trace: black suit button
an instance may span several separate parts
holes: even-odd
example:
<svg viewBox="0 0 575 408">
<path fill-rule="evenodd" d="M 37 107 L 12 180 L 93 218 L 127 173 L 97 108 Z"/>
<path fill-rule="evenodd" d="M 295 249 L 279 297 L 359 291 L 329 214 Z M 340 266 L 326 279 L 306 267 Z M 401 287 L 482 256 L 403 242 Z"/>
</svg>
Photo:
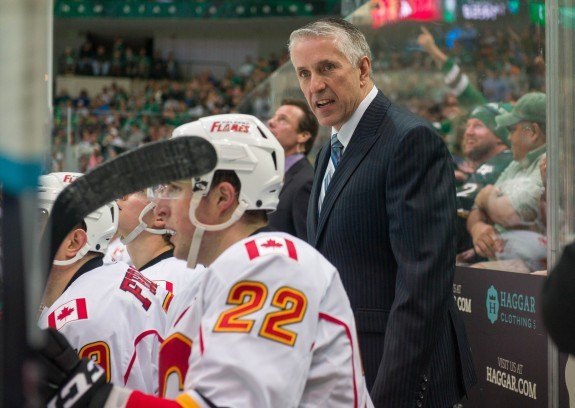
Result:
<svg viewBox="0 0 575 408">
<path fill-rule="evenodd" d="M 420 408 L 424 405 L 423 404 L 421 400 L 418 400 L 416 403 L 417 407 Z"/>
<path fill-rule="evenodd" d="M 421 391 L 418 395 L 419 400 L 420 399 L 423 399 L 424 397 L 424 396 L 422 392 Z"/>
<path fill-rule="evenodd" d="M 422 383 L 420 388 L 421 388 L 422 391 L 424 391 L 428 388 L 427 387 L 426 383 Z"/>
<path fill-rule="evenodd" d="M 423 375 L 423 380 L 426 384 L 428 381 L 428 379 L 426 375 Z"/>
</svg>

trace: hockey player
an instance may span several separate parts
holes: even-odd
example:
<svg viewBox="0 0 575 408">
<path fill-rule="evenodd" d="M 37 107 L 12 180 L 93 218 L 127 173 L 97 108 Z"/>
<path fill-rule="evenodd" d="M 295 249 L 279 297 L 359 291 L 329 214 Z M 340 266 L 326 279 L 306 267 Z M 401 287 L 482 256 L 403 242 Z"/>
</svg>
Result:
<svg viewBox="0 0 575 408">
<path fill-rule="evenodd" d="M 103 370 L 107 380 L 115 384 L 152 393 L 157 390 L 157 358 L 166 322 L 165 308 L 169 305 L 172 295 L 123 262 L 105 265 L 102 259 L 111 238 L 116 231 L 118 216 L 116 203 L 110 203 L 87 216 L 84 221 L 68 234 L 58 250 L 53 266 L 48 278 L 40 312 L 39 326 L 43 328 L 50 327 L 63 334 L 80 356 L 97 362 Z M 62 189 L 82 174 L 76 173 L 54 173 L 40 177 L 39 204 L 43 213 L 49 214 L 56 198 Z"/>
<path fill-rule="evenodd" d="M 146 277 L 175 295 L 179 293 L 185 286 L 195 284 L 204 267 L 200 265 L 193 269 L 187 267 L 186 261 L 177 259 L 173 255 L 173 246 L 170 241 L 171 234 L 165 227 L 165 222 L 161 214 L 154 214 L 153 210 L 156 204 L 148 199 L 145 192 L 139 191 L 122 197 L 116 201 L 119 210 L 118 233 L 122 243 L 126 248 L 133 265 Z M 170 308 L 170 313 L 181 313 L 179 298 L 175 296 L 174 303 Z"/>
<path fill-rule="evenodd" d="M 338 407 L 360 407 L 371 406 L 362 371 L 352 310 L 336 269 L 308 244 L 288 234 L 266 231 L 267 213 L 276 209 L 283 173 L 284 161 L 281 146 L 265 126 L 257 119 L 246 115 L 217 115 L 181 126 L 174 131 L 174 135 L 199 135 L 210 141 L 218 153 L 218 164 L 213 172 L 192 180 L 181 180 L 153 189 L 157 202 L 155 213 L 166 217 L 166 227 L 174 231 L 172 238 L 176 258 L 187 259 L 191 268 L 198 262 L 209 266 L 197 286 L 183 294 L 189 298 L 189 306 L 178 318 L 163 343 L 160 358 L 160 394 L 164 399 L 106 384 L 88 361 L 62 363 L 59 368 L 69 376 L 50 403 L 70 401 L 69 384 L 86 380 L 89 385 L 80 396 L 75 396 L 75 406 L 106 400 L 105 406 L 206 407 L 220 406 L 271 407 L 290 407 L 302 405 Z"/>
</svg>

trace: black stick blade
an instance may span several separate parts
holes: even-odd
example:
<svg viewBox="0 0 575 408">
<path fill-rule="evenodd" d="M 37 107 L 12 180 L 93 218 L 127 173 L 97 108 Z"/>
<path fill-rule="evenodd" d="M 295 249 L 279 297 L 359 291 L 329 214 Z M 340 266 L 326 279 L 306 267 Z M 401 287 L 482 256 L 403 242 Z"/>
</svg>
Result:
<svg viewBox="0 0 575 408">
<path fill-rule="evenodd" d="M 66 235 L 88 215 L 107 203 L 123 196 L 143 189 L 153 185 L 200 176 L 213 170 L 217 162 L 217 156 L 214 148 L 209 141 L 197 136 L 187 136 L 149 143 L 137 149 L 122 154 L 78 178 L 60 193 L 53 206 L 49 222 L 50 234 L 44 234 L 44 239 L 50 239 L 49 265 L 51 265 L 56 252 Z"/>
</svg>

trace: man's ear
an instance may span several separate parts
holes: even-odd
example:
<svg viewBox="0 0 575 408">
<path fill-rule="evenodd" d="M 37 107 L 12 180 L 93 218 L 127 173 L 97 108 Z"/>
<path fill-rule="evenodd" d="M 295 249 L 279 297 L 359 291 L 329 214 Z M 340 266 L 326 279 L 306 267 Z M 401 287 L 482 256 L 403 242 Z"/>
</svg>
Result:
<svg viewBox="0 0 575 408">
<path fill-rule="evenodd" d="M 535 122 L 531 122 L 529 126 L 533 131 L 536 135 L 540 135 L 543 134 L 542 130 L 539 124 Z"/>
<path fill-rule="evenodd" d="M 297 143 L 300 144 L 304 144 L 311 138 L 311 134 L 309 131 L 306 131 L 298 133 L 297 139 Z"/>
<path fill-rule="evenodd" d="M 223 213 L 235 208 L 238 203 L 238 193 L 231 183 L 224 181 L 219 183 L 213 191 L 214 195 L 214 199 L 216 202 L 218 210 Z"/>
<path fill-rule="evenodd" d="M 79 250 L 85 246 L 88 240 L 87 232 L 80 228 L 78 228 L 71 232 L 72 236 L 70 242 L 70 249 L 75 252 L 74 254 L 79 251 Z"/>
<path fill-rule="evenodd" d="M 364 56 L 360 61 L 359 67 L 360 69 L 360 85 L 365 86 L 368 82 L 370 78 L 371 68 L 371 63 L 370 59 L 366 56 Z"/>
<path fill-rule="evenodd" d="M 74 257 L 86 244 L 88 239 L 86 231 L 80 228 L 76 228 L 68 234 L 62 243 L 58 252 L 62 255 L 57 258 L 61 259 L 65 257 L 65 259 L 69 259 Z"/>
</svg>

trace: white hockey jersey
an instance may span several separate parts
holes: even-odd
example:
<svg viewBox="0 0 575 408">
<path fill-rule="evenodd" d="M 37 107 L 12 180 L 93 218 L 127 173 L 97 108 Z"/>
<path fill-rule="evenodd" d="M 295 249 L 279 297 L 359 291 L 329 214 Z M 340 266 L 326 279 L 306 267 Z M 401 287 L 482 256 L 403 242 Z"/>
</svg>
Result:
<svg viewBox="0 0 575 408">
<path fill-rule="evenodd" d="M 164 332 L 167 318 L 165 311 L 168 307 L 173 295 L 146 278 L 142 274 L 125 263 L 103 264 L 102 258 L 96 258 L 87 262 L 76 274 L 69 285 L 51 307 L 43 310 L 39 319 L 39 326 L 43 328 L 52 327 L 61 332 L 76 350 L 79 356 L 94 359 L 106 372 L 107 380 L 117 385 L 153 394 L 157 392 L 158 364 L 158 355 Z"/>
<path fill-rule="evenodd" d="M 149 279 L 174 294 L 168 313 L 168 322 L 175 320 L 188 305 L 187 297 L 180 297 L 179 294 L 189 287 L 196 285 L 199 281 L 202 274 L 206 268 L 200 265 L 193 269 L 188 268 L 186 261 L 173 257 L 173 251 L 168 251 L 155 258 L 140 268 L 140 272 Z"/>
<path fill-rule="evenodd" d="M 308 244 L 288 234 L 265 232 L 247 238 L 227 249 L 202 275 L 199 284 L 179 295 L 187 297 L 189 307 L 182 312 L 168 332 L 160 352 L 160 396 L 183 401 L 191 399 L 204 407 L 201 395 L 217 406 L 244 407 L 294 407 L 298 406 L 347 407 L 371 407 L 361 365 L 354 319 L 350 304 L 335 267 Z"/>
<path fill-rule="evenodd" d="M 128 264 L 128 265 L 132 265 L 131 259 L 126 247 L 121 241 L 120 238 L 116 237 L 110 242 L 108 246 L 107 251 L 104 257 L 104 263 L 106 264 L 118 262 L 124 262 Z"/>
<path fill-rule="evenodd" d="M 195 282 L 199 274 L 195 273 L 205 269 L 202 265 L 194 269 L 187 268 L 187 261 L 176 259 L 173 255 L 173 251 L 167 251 L 146 264 L 139 269 L 142 274 L 175 295 L 185 287 Z"/>
</svg>

